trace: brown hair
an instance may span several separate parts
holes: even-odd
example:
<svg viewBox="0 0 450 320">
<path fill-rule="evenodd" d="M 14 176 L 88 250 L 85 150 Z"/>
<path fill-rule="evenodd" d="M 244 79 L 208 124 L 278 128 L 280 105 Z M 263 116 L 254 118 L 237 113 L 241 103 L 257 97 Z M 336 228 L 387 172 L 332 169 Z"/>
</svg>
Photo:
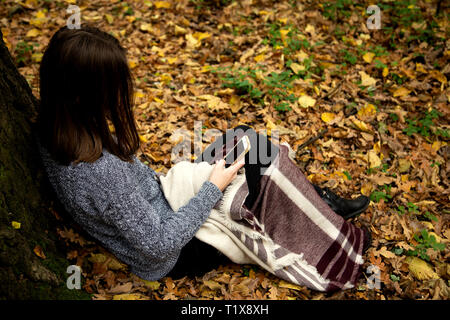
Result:
<svg viewBox="0 0 450 320">
<path fill-rule="evenodd" d="M 116 38 L 94 27 L 83 26 L 79 29 L 70 29 L 63 27 L 54 34 L 43 56 L 40 68 L 40 102 L 38 120 L 39 137 L 42 144 L 58 162 L 67 165 L 72 162 L 93 162 L 101 156 L 103 148 L 125 161 L 130 161 L 139 147 L 139 138 L 133 112 L 133 82 L 125 52 Z M 115 134 L 112 133 L 108 124 L 108 119 L 114 127 Z"/>
</svg>

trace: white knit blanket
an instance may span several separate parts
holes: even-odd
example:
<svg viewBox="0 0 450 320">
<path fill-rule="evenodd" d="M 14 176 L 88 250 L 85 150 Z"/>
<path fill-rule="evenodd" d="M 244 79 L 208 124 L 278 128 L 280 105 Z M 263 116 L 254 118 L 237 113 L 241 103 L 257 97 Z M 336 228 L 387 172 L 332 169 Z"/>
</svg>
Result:
<svg viewBox="0 0 450 320">
<path fill-rule="evenodd" d="M 254 263 L 258 263 L 258 258 L 245 247 L 239 239 L 238 240 L 231 230 L 240 230 L 251 234 L 256 233 L 251 229 L 239 224 L 232 219 L 230 215 L 230 210 L 231 202 L 242 184 L 245 183 L 245 174 L 241 171 L 226 189 L 223 197 L 213 209 L 209 217 L 195 235 L 198 239 L 214 247 L 224 254 L 232 261 L 239 264 Z M 175 212 L 197 194 L 203 183 L 209 179 L 213 166 L 206 162 L 196 163 L 181 161 L 172 167 L 165 176 L 160 176 L 162 189 L 171 207 Z"/>
</svg>

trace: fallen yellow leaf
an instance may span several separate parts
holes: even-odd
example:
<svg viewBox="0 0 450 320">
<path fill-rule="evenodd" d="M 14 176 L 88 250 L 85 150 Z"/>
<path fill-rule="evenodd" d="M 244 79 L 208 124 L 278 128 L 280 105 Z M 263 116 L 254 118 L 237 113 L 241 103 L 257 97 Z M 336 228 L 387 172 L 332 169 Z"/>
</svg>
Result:
<svg viewBox="0 0 450 320">
<path fill-rule="evenodd" d="M 369 164 L 369 168 L 372 168 L 381 166 L 381 160 L 378 156 L 374 150 L 369 150 L 367 154 L 367 159 Z"/>
<path fill-rule="evenodd" d="M 11 224 L 14 229 L 20 229 L 21 225 L 21 223 L 16 221 L 12 221 Z"/>
<path fill-rule="evenodd" d="M 368 34 L 360 34 L 360 36 L 359 36 L 361 39 L 366 41 L 370 39 L 372 37 Z"/>
<path fill-rule="evenodd" d="M 415 79 L 415 74 L 413 70 L 406 69 L 402 67 L 400 67 L 400 71 L 402 71 L 405 75 L 411 79 Z"/>
<path fill-rule="evenodd" d="M 292 63 L 290 66 L 290 68 L 295 72 L 293 73 L 297 74 L 301 71 L 304 71 L 305 69 L 306 68 L 302 65 L 300 65 L 296 63 Z"/>
<path fill-rule="evenodd" d="M 172 80 L 172 76 L 170 74 L 164 73 L 166 74 L 162 74 L 160 77 L 161 82 L 164 82 L 162 83 L 167 84 L 171 82 Z"/>
<path fill-rule="evenodd" d="M 141 91 L 135 91 L 135 97 L 137 98 L 141 98 L 145 97 L 145 94 Z"/>
<path fill-rule="evenodd" d="M 365 53 L 363 56 L 363 60 L 368 63 L 371 63 L 374 57 L 375 57 L 375 53 L 369 52 Z"/>
<path fill-rule="evenodd" d="M 360 130 L 366 132 L 371 132 L 371 129 L 368 124 L 363 121 L 360 120 L 355 118 L 356 117 L 352 117 L 350 118 L 353 124 Z"/>
<path fill-rule="evenodd" d="M 160 286 L 160 282 L 156 281 L 152 281 L 144 280 L 143 281 L 146 287 L 150 289 L 151 290 L 158 290 Z"/>
<path fill-rule="evenodd" d="M 39 27 L 49 19 L 46 16 L 47 9 L 43 9 L 38 11 L 37 11 L 35 15 L 35 18 L 31 19 L 30 20 L 30 24 L 35 26 Z"/>
<path fill-rule="evenodd" d="M 418 29 L 422 30 L 426 29 L 427 25 L 426 21 L 422 21 L 418 22 L 413 22 L 411 25 L 412 28 L 418 30 Z"/>
<path fill-rule="evenodd" d="M 412 91 L 408 89 L 403 87 L 400 87 L 394 91 L 393 96 L 396 97 L 402 97 L 407 95 Z"/>
<path fill-rule="evenodd" d="M 32 37 L 32 38 L 37 36 L 42 32 L 38 29 L 34 28 L 30 30 L 29 30 L 26 35 L 26 37 Z"/>
<path fill-rule="evenodd" d="M 416 63 L 416 71 L 423 73 L 428 73 L 427 71 L 421 63 Z"/>
<path fill-rule="evenodd" d="M 316 86 L 313 87 L 315 93 L 318 95 L 320 95 L 320 88 Z"/>
<path fill-rule="evenodd" d="M 215 281 L 211 280 L 204 280 L 203 283 L 205 286 L 212 290 L 219 290 L 224 286 L 219 283 Z"/>
<path fill-rule="evenodd" d="M 302 50 L 300 50 L 296 55 L 297 60 L 300 62 L 304 61 L 306 59 L 309 57 L 307 53 L 306 53 Z"/>
<path fill-rule="evenodd" d="M 289 29 L 280 29 L 279 32 L 280 32 L 281 40 L 282 40 L 284 45 L 286 45 L 286 41 L 288 33 L 292 30 Z"/>
<path fill-rule="evenodd" d="M 106 261 L 107 260 L 107 256 L 104 254 L 100 254 L 102 253 L 97 254 L 91 253 L 90 257 L 88 259 L 90 262 L 95 263 L 102 263 Z"/>
<path fill-rule="evenodd" d="M 145 110 L 145 108 L 146 110 L 149 104 L 149 101 L 147 101 L 137 106 L 137 108 Z"/>
<path fill-rule="evenodd" d="M 434 271 L 430 265 L 424 261 L 416 257 L 408 257 L 405 261 L 409 266 L 409 271 L 419 280 L 423 280 L 438 279 L 439 275 L 435 272 Z"/>
<path fill-rule="evenodd" d="M 315 99 L 307 95 L 302 95 L 298 100 L 299 103 L 301 107 L 305 108 L 312 107 L 315 105 L 316 101 Z"/>
<path fill-rule="evenodd" d="M 113 300 L 146 300 L 148 299 L 144 296 L 140 294 L 134 293 L 130 293 L 132 294 L 121 294 L 115 295 L 113 296 Z"/>
<path fill-rule="evenodd" d="M 32 60 L 35 62 L 39 62 L 37 63 L 41 62 L 41 61 L 43 57 L 43 53 L 33 53 L 32 56 Z"/>
<path fill-rule="evenodd" d="M 46 257 L 41 246 L 40 245 L 36 245 L 33 250 L 34 253 L 39 257 L 43 259 L 46 259 Z"/>
<path fill-rule="evenodd" d="M 120 270 L 124 270 L 126 269 L 126 265 L 121 263 L 121 262 L 114 257 L 112 256 L 108 256 L 104 254 L 100 253 L 96 254 L 92 253 L 88 259 L 90 262 L 99 264 L 106 263 L 106 267 L 111 270 L 116 270 L 114 271 Z M 143 136 L 139 136 L 140 138 Z"/>
<path fill-rule="evenodd" d="M 443 84 L 447 84 L 447 79 L 445 75 L 440 72 L 436 70 L 432 70 L 430 73 L 431 76 Z"/>
<path fill-rule="evenodd" d="M 197 98 L 208 101 L 207 102 L 208 109 L 209 108 L 215 110 L 223 109 L 224 108 L 228 106 L 228 105 L 222 102 L 221 98 L 216 96 L 210 95 L 206 94 L 208 95 L 202 95 L 197 97 Z"/>
<path fill-rule="evenodd" d="M 110 14 L 105 14 L 105 19 L 107 20 L 108 24 L 112 24 L 114 20 L 114 17 Z"/>
<path fill-rule="evenodd" d="M 142 23 L 140 26 L 140 30 L 146 32 L 151 32 L 152 30 L 153 29 L 151 24 L 149 23 Z"/>
<path fill-rule="evenodd" d="M 277 127 L 276 124 L 269 119 L 267 121 L 266 128 L 270 130 L 272 130 L 276 128 Z"/>
<path fill-rule="evenodd" d="M 371 193 L 373 189 L 373 185 L 370 183 L 366 183 L 361 186 L 361 194 L 365 195 L 366 196 L 370 196 Z"/>
<path fill-rule="evenodd" d="M 197 32 L 193 34 L 193 38 L 194 36 L 198 41 L 202 41 L 204 39 L 211 37 L 211 34 L 207 33 Z"/>
<path fill-rule="evenodd" d="M 131 69 L 135 68 L 138 64 L 139 63 L 135 60 L 129 60 L 129 66 Z"/>
<path fill-rule="evenodd" d="M 243 105 L 241 102 L 240 97 L 236 95 L 232 95 L 230 98 L 229 103 L 231 107 L 231 111 L 234 113 L 235 113 L 239 112 L 242 109 Z"/>
<path fill-rule="evenodd" d="M 430 236 L 434 236 L 437 242 L 440 243 L 444 242 L 444 239 L 439 236 L 434 232 L 430 231 L 429 234 Z M 430 224 L 433 229 L 433 226 L 430 222 Z"/>
<path fill-rule="evenodd" d="M 335 118 L 336 114 L 327 112 L 325 112 L 321 114 L 321 119 L 326 123 L 330 122 L 331 121 Z"/>
<path fill-rule="evenodd" d="M 187 46 L 189 49 L 193 49 L 196 48 L 201 45 L 201 42 L 196 39 L 192 34 L 187 34 L 186 33 L 185 38 L 187 42 Z"/>
<path fill-rule="evenodd" d="M 209 65 L 204 65 L 203 67 L 202 65 L 201 72 L 203 73 L 211 71 L 212 67 Z"/>
<path fill-rule="evenodd" d="M 152 98 L 155 99 L 153 100 L 161 104 L 164 104 L 164 101 L 156 97 Z"/>
<path fill-rule="evenodd" d="M 357 116 L 362 120 L 364 120 L 371 117 L 375 115 L 377 111 L 375 106 L 372 104 L 368 104 L 358 110 Z"/>
<path fill-rule="evenodd" d="M 361 77 L 361 85 L 366 86 L 374 86 L 376 84 L 377 80 L 373 78 L 363 71 L 360 71 L 359 73 Z"/>
<path fill-rule="evenodd" d="M 391 251 L 387 250 L 387 248 L 388 247 L 384 246 L 382 247 L 381 248 L 381 249 L 377 251 L 378 253 L 387 258 L 396 258 L 396 254 L 395 254 Z"/>
<path fill-rule="evenodd" d="M 344 173 L 339 171 L 336 171 L 331 174 L 332 179 L 333 178 L 342 178 L 344 180 L 349 180 L 348 176 Z"/>
<path fill-rule="evenodd" d="M 144 136 L 140 135 L 139 134 L 139 138 L 142 143 L 147 143 L 148 141 Z"/>
<path fill-rule="evenodd" d="M 281 279 L 278 285 L 279 287 L 284 288 L 291 289 L 295 290 L 300 291 L 304 290 L 304 287 L 291 283 L 288 282 Z"/>
<path fill-rule="evenodd" d="M 442 145 L 441 141 L 437 140 L 433 142 L 432 147 L 431 147 L 433 151 L 437 152 L 440 148 Z"/>
<path fill-rule="evenodd" d="M 175 64 L 178 60 L 178 58 L 176 57 L 168 57 L 167 60 L 168 63 L 171 64 Z"/>
<path fill-rule="evenodd" d="M 399 173 L 405 173 L 409 171 L 411 164 L 412 163 L 408 160 L 410 159 L 400 158 L 398 160 L 398 167 Z"/>
<path fill-rule="evenodd" d="M 183 35 L 188 33 L 188 30 L 177 25 L 175 25 L 174 29 L 175 35 Z"/>
<path fill-rule="evenodd" d="M 381 142 L 379 141 L 377 142 L 373 145 L 373 150 L 378 154 L 382 153 L 381 152 Z"/>
<path fill-rule="evenodd" d="M 165 52 L 164 49 L 160 48 L 156 46 L 152 46 L 151 49 L 152 52 L 155 52 L 159 55 L 157 56 L 163 57 L 165 56 Z"/>
<path fill-rule="evenodd" d="M 171 7 L 171 3 L 164 1 L 158 1 L 154 2 L 155 7 L 159 9 L 159 8 L 163 8 L 167 9 Z"/>
<path fill-rule="evenodd" d="M 265 54 L 261 54 L 259 55 L 255 57 L 254 56 L 254 61 L 257 62 L 263 61 L 265 58 Z"/>
<path fill-rule="evenodd" d="M 311 34 L 311 35 L 315 34 L 315 27 L 313 25 L 309 24 L 307 24 L 306 28 L 303 30 L 306 32 Z"/>
</svg>

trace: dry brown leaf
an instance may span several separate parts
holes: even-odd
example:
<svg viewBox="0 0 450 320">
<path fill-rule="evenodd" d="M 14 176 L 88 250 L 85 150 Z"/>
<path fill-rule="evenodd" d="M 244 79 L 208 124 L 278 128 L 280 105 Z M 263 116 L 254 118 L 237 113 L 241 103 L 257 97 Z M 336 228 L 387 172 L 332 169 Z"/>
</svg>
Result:
<svg viewBox="0 0 450 320">
<path fill-rule="evenodd" d="M 108 289 L 108 293 L 113 294 L 127 293 L 130 292 L 133 286 L 133 283 L 131 282 L 126 282 L 128 283 L 120 284 L 119 284 L 109 290 Z"/>
<path fill-rule="evenodd" d="M 46 257 L 41 246 L 40 245 L 36 245 L 33 250 L 33 251 L 36 255 L 42 259 L 46 259 Z"/>
</svg>

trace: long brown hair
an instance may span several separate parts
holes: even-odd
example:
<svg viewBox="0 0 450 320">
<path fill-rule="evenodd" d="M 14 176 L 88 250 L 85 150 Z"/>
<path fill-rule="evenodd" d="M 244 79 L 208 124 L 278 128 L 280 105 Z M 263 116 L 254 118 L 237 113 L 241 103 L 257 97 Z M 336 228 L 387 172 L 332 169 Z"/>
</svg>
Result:
<svg viewBox="0 0 450 320">
<path fill-rule="evenodd" d="M 40 68 L 40 102 L 38 120 L 39 137 L 42 145 L 47 148 L 54 159 L 63 164 L 82 162 L 93 162 L 101 156 L 103 148 L 125 161 L 130 161 L 139 147 L 139 137 L 133 112 L 133 82 L 125 52 L 116 38 L 94 27 L 83 26 L 79 29 L 70 29 L 63 27 L 54 34 L 43 56 Z M 113 125 L 115 133 L 111 132 L 109 123 Z"/>
</svg>

